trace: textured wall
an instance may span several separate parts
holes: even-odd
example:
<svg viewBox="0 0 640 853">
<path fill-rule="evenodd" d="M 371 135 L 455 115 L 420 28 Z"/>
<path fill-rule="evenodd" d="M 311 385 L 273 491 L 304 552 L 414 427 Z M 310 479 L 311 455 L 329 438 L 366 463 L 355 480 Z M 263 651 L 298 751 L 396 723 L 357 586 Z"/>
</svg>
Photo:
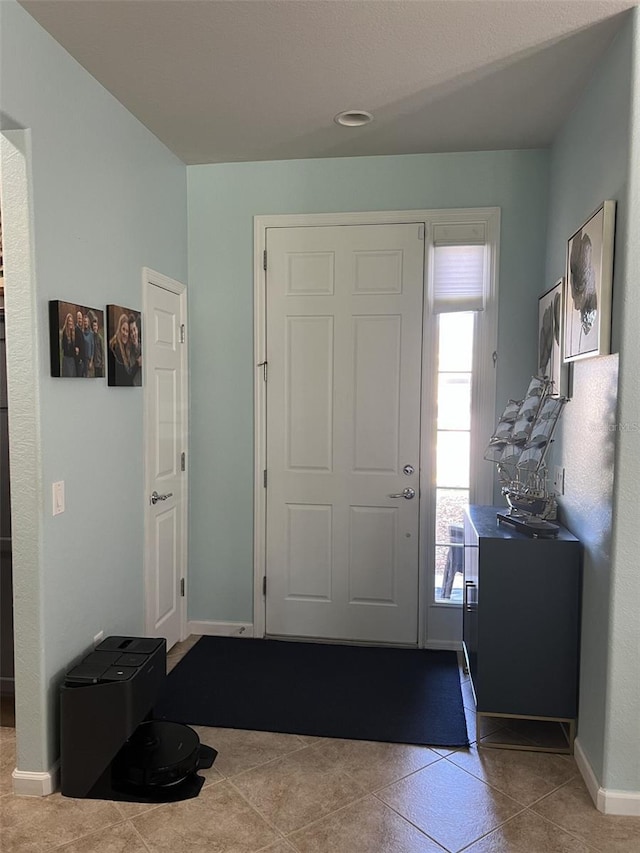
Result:
<svg viewBox="0 0 640 853">
<path fill-rule="evenodd" d="M 566 240 L 606 198 L 617 200 L 613 299 L 612 353 L 619 352 L 619 384 L 616 396 L 613 374 L 607 375 L 612 359 L 587 360 L 574 365 L 574 397 L 566 409 L 554 458 L 566 467 L 565 494 L 561 509 L 570 528 L 585 544 L 585 557 L 579 740 L 601 786 L 613 789 L 640 791 L 640 681 L 638 674 L 640 588 L 637 555 L 637 513 L 640 470 L 640 384 L 638 380 L 640 308 L 638 238 L 640 227 L 640 149 L 637 8 L 600 64 L 554 144 L 551 154 L 550 198 L 546 276 L 549 284 L 564 273 Z"/>
<path fill-rule="evenodd" d="M 253 566 L 253 216 L 260 214 L 493 206 L 502 210 L 498 384 L 498 406 L 525 384 L 535 366 L 536 325 L 522 319 L 537 317 L 537 295 L 542 290 L 547 189 L 547 151 L 509 151 L 473 153 L 272 162 L 188 167 L 191 354 L 190 359 L 192 410 L 191 452 L 196 464 L 190 475 L 190 579 L 189 618 L 195 620 L 252 621 Z"/>
<path fill-rule="evenodd" d="M 57 756 L 58 687 L 63 673 L 91 644 L 95 634 L 140 633 L 143 627 L 143 463 L 142 394 L 139 389 L 108 388 L 105 379 L 82 381 L 50 378 L 48 342 L 48 299 L 62 299 L 101 309 L 110 302 L 140 309 L 142 266 L 148 266 L 179 280 L 187 281 L 186 168 L 62 49 L 15 1 L 1 2 L 2 114 L 9 125 L 30 129 L 33 198 L 31 232 L 23 241 L 33 258 L 6 255 L 8 361 L 14 512 L 18 752 L 18 767 L 25 771 L 48 770 Z M 54 518 L 51 512 L 51 482 L 65 480 L 66 512 Z M 4 211 L 7 237 L 14 226 L 10 210 Z M 33 279 L 24 265 L 32 259 Z"/>
<path fill-rule="evenodd" d="M 617 331 L 620 353 L 619 403 L 616 422 L 617 448 L 616 476 L 614 484 L 614 528 L 613 533 L 610 646 L 611 650 L 607 697 L 603 786 L 608 789 L 630 790 L 640 793 L 640 617 L 640 565 L 637 536 L 640 472 L 640 286 L 640 135 L 640 9 L 634 12 L 629 135 L 631 143 L 627 197 L 627 220 L 620 223 L 626 248 L 624 281 L 618 294 Z"/>
<path fill-rule="evenodd" d="M 562 501 L 562 520 L 581 541 L 583 548 L 583 585 L 579 725 L 580 742 L 587 751 L 594 770 L 602 780 L 604 756 L 604 727 L 607 703 L 607 684 L 610 653 L 610 605 L 614 464 L 615 457 L 618 372 L 618 355 L 611 355 L 577 362 L 573 368 L 573 394 L 564 411 L 562 423 L 564 442 L 562 464 L 565 468 L 565 495 Z"/>
<path fill-rule="evenodd" d="M 40 571 L 42 550 L 42 480 L 40 442 L 39 372 L 35 369 L 39 362 L 39 340 L 37 334 L 23 335 L 20 331 L 34 327 L 37 301 L 32 252 L 33 204 L 29 187 L 30 135 L 29 131 L 9 131 L 0 135 L 0 177 L 2 193 L 7 351 L 7 372 L 11 445 L 13 586 L 14 602 L 14 654 L 16 702 L 27 696 L 21 708 L 18 747 L 21 754 L 26 754 L 29 768 L 46 769 L 46 748 L 44 651 L 42 641 L 42 580 Z M 18 340 L 10 354 L 11 338 Z M 15 486 L 16 481 L 22 485 L 18 490 Z"/>
</svg>

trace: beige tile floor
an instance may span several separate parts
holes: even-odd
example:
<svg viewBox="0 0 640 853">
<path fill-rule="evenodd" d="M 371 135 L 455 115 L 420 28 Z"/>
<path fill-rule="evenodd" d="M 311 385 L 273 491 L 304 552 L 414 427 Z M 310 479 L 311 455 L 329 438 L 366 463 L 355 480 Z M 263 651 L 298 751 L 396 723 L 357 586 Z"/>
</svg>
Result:
<svg viewBox="0 0 640 853">
<path fill-rule="evenodd" d="M 66 799 L 57 794 L 44 798 L 19 798 L 12 795 L 10 774 L 15 762 L 15 737 L 12 729 L 0 729 L 0 850 L 4 853 L 45 853 L 52 850 L 81 853 L 305 853 L 502 853 L 637 853 L 640 849 L 640 818 L 606 817 L 595 810 L 571 756 L 479 747 L 479 743 L 497 738 L 532 743 L 538 736 L 535 729 L 499 728 L 499 721 L 484 721 L 482 731 L 477 734 L 469 688 L 462 674 L 471 748 L 448 750 L 393 744 L 349 741 L 227 729 L 197 728 L 201 738 L 220 752 L 198 799 L 160 806 Z M 169 654 L 168 667 L 174 666 L 197 638 L 191 638 Z"/>
</svg>

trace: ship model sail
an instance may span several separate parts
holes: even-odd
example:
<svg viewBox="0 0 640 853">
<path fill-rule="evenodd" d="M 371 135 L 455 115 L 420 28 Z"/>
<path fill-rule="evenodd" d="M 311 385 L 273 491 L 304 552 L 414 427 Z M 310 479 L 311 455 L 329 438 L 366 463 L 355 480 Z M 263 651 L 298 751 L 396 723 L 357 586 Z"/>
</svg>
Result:
<svg viewBox="0 0 640 853">
<path fill-rule="evenodd" d="M 553 384 L 549 377 L 532 377 L 523 401 L 509 400 L 485 451 L 484 459 L 496 463 L 502 492 L 509 506 L 509 511 L 498 515 L 499 519 L 535 535 L 555 535 L 558 527 L 550 521 L 556 518 L 557 507 L 555 496 L 548 491 L 546 458 L 558 420 L 567 401 L 566 397 L 552 396 Z"/>
</svg>

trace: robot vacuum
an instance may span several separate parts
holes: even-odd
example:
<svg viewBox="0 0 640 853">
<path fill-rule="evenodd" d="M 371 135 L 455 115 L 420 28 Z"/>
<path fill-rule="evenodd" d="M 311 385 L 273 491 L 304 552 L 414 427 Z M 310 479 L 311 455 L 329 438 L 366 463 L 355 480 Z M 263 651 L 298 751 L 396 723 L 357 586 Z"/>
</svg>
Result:
<svg viewBox="0 0 640 853">
<path fill-rule="evenodd" d="M 198 770 L 211 767 L 217 755 L 216 750 L 201 744 L 197 734 L 187 725 L 166 721 L 148 721 L 140 724 L 121 749 L 113 763 L 113 790 L 129 797 L 151 802 L 168 802 L 197 796 L 205 778 L 197 775 Z"/>
</svg>

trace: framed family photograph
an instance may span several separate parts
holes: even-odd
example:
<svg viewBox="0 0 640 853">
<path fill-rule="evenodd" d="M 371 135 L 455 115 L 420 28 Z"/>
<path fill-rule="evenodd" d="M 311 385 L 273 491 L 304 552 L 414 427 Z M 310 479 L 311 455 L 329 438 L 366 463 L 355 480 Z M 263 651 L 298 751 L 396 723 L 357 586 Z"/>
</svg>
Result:
<svg viewBox="0 0 640 853">
<path fill-rule="evenodd" d="M 107 352 L 108 376 L 108 385 L 116 387 L 134 387 L 142 385 L 142 338 L 141 315 L 138 310 L 124 307 L 119 305 L 107 305 L 107 337 L 108 341 Z"/>
<path fill-rule="evenodd" d="M 567 248 L 565 297 L 564 302 L 564 361 L 568 362 L 610 353 L 612 287 L 616 201 L 608 200 L 570 237 Z"/>
<path fill-rule="evenodd" d="M 556 284 L 539 298 L 538 303 L 538 373 L 549 378 L 553 381 L 552 396 L 558 396 L 566 393 L 563 384 L 564 377 L 562 356 L 563 304 L 564 278 L 561 278 Z"/>
<path fill-rule="evenodd" d="M 98 309 L 60 300 L 51 300 L 49 304 L 49 316 L 51 371 L 52 377 L 73 378 L 101 378 L 105 376 L 104 312 Z"/>
</svg>

